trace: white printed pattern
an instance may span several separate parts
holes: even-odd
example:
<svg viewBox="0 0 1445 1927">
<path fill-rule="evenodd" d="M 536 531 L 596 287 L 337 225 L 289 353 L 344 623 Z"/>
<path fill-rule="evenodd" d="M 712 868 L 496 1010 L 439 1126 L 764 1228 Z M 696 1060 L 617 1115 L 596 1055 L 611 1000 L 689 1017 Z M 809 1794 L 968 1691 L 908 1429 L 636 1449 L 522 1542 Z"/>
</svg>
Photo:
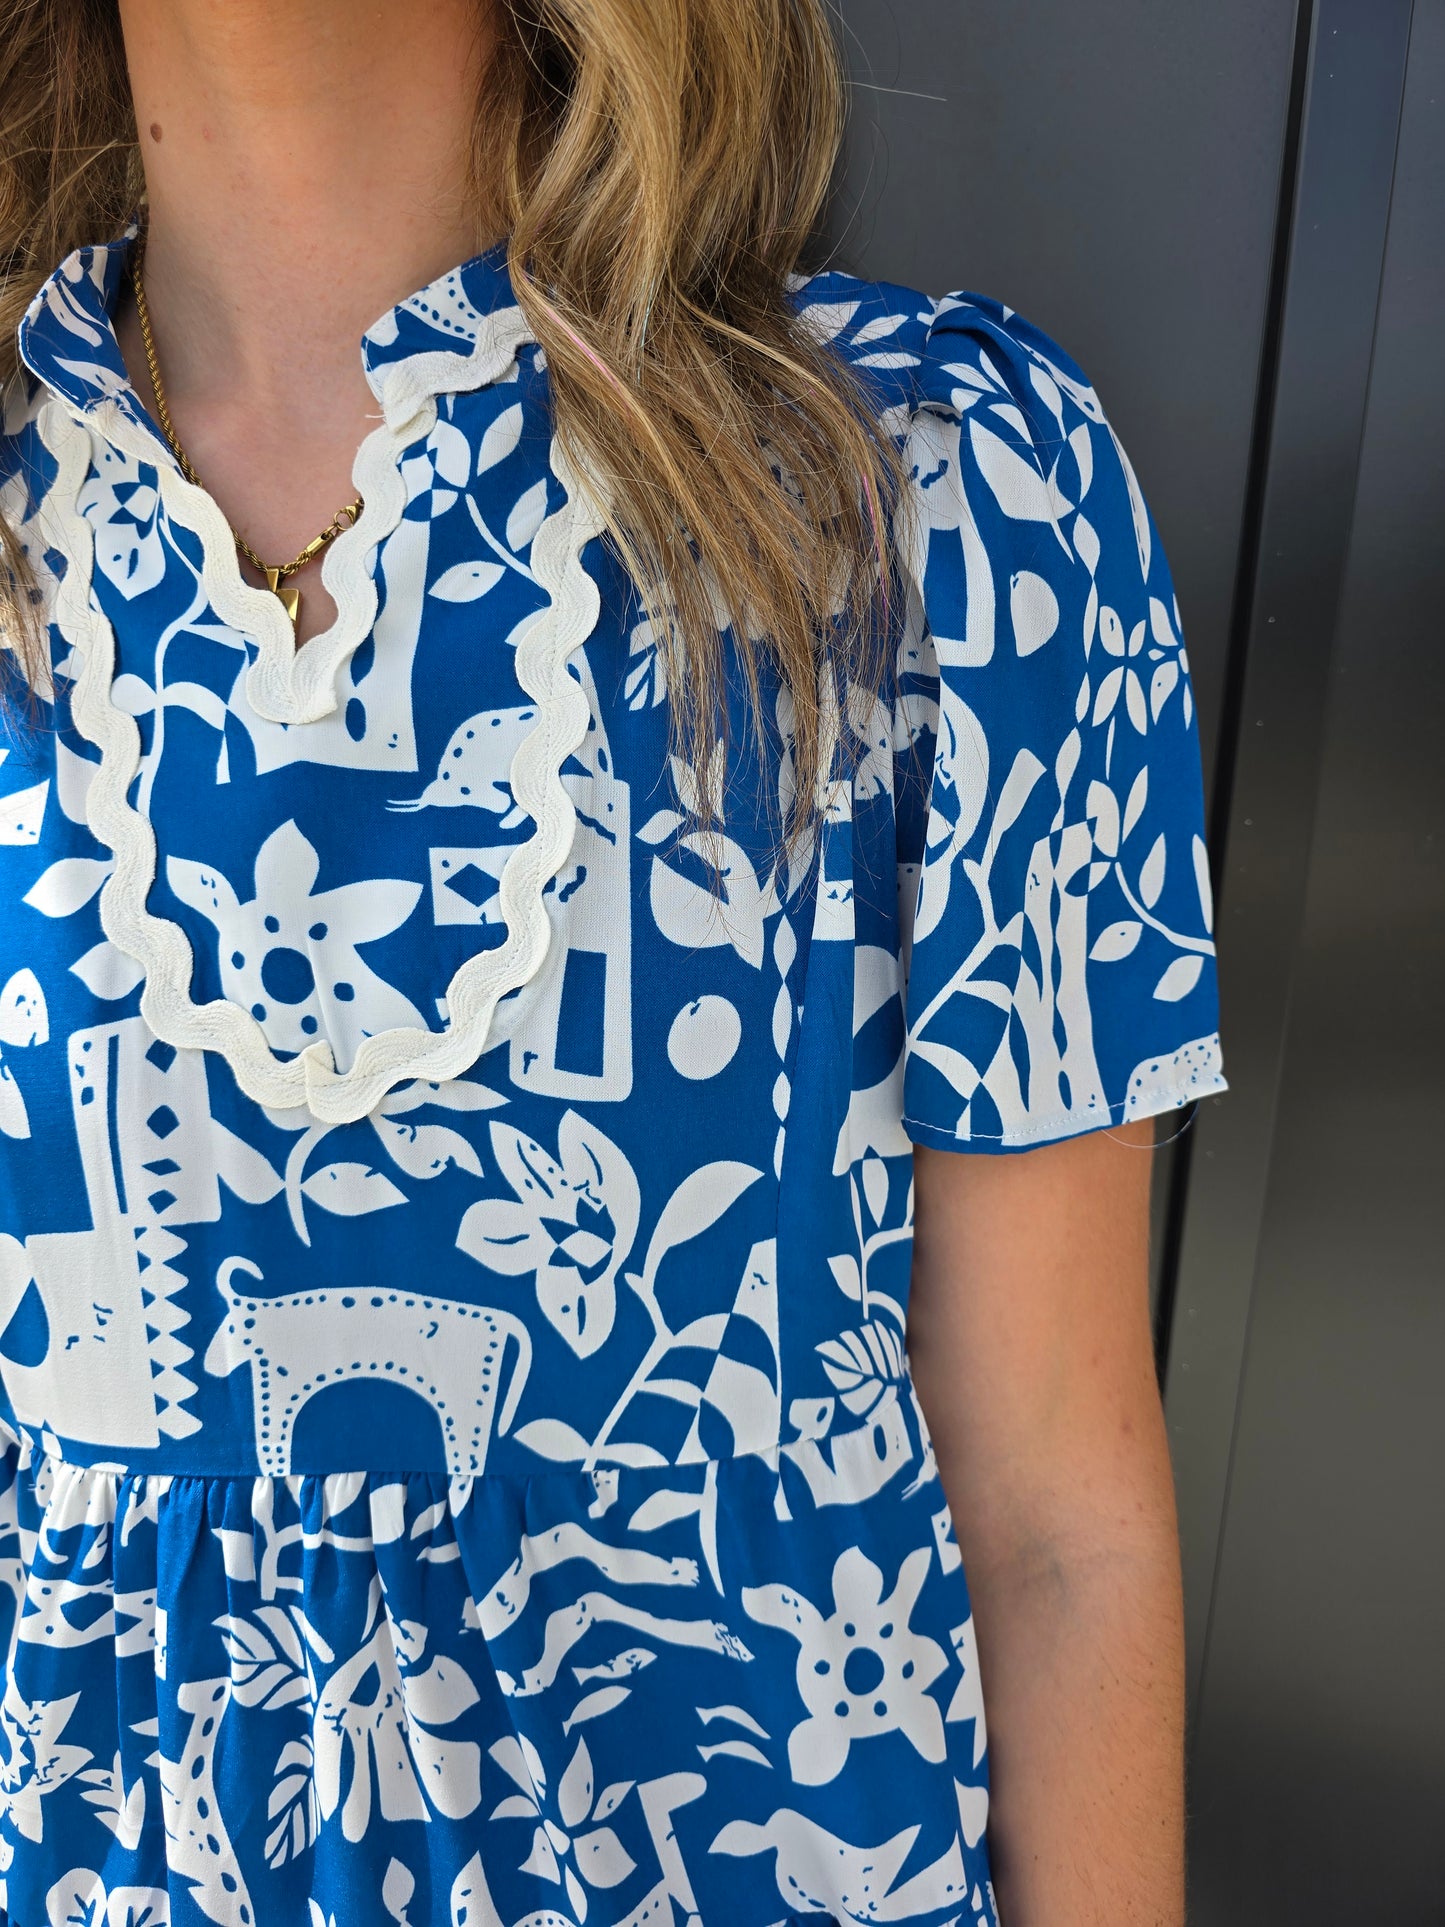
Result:
<svg viewBox="0 0 1445 1927">
<path fill-rule="evenodd" d="M 634 1927 L 828 1913 L 841 1922 L 991 1922 L 983 1701 L 963 1572 L 905 1362 L 912 1141 L 1018 1147 L 1219 1089 L 1197 764 L 1177 610 L 1138 485 L 1086 381 L 1030 324 L 979 297 L 924 298 L 831 275 L 799 290 L 811 326 L 867 373 L 915 468 L 909 602 L 892 704 L 846 691 L 819 833 L 778 862 L 766 806 L 792 785 L 787 701 L 765 769 L 666 761 L 666 684 L 652 630 L 606 586 L 591 501 L 545 433 L 545 378 L 494 250 L 400 306 L 363 344 L 385 419 L 357 461 L 368 509 L 326 563 L 339 624 L 295 653 L 274 608 L 241 581 L 214 504 L 182 482 L 127 386 L 107 318 L 124 260 L 116 248 L 66 262 L 26 324 L 33 394 L 5 424 L 0 482 L 52 599 L 62 697 L 55 730 L 0 799 L 0 1378 L 11 1445 L 0 1503 L 0 1568 L 15 1606 L 0 1714 L 0 1906 L 24 1922 Z M 72 1200 L 57 1219 L 46 1174 L 73 1169 Z M 895 855 L 898 897 L 874 887 L 877 848 Z"/>
</svg>

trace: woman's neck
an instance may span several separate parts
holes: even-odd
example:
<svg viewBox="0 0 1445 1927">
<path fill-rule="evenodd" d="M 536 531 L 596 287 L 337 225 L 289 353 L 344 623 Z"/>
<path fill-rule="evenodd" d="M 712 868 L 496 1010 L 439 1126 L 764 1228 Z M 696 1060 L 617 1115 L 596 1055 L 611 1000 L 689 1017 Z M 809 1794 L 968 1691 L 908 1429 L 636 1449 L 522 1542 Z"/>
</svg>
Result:
<svg viewBox="0 0 1445 1927">
<path fill-rule="evenodd" d="M 212 382 L 218 365 L 255 399 L 285 408 L 306 408 L 294 377 L 315 372 L 340 347 L 355 364 L 359 334 L 387 308 L 485 244 L 468 191 L 467 154 L 492 16 L 486 0 L 367 0 L 361 7 L 328 0 L 120 0 L 148 197 L 147 290 L 166 344 L 166 381 L 177 398 Z"/>
<path fill-rule="evenodd" d="M 493 240 L 477 214 L 467 166 L 479 88 L 496 27 L 493 0 L 139 0 L 119 0 L 149 201 L 144 283 L 168 402 L 180 441 L 225 514 L 263 556 L 280 562 L 296 554 L 351 496 L 351 461 L 377 411 L 362 371 L 358 337 L 393 305 Z M 137 390 L 149 401 L 149 380 L 133 304 L 117 317 L 121 346 Z M 314 563 L 296 580 L 303 593 L 302 640 L 331 617 Z"/>
</svg>

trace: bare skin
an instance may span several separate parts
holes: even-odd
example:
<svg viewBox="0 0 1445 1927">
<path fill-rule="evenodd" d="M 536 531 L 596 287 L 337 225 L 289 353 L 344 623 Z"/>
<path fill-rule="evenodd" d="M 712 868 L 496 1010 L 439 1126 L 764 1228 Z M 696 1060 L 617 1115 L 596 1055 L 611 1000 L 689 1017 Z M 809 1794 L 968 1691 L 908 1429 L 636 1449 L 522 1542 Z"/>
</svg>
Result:
<svg viewBox="0 0 1445 1927">
<path fill-rule="evenodd" d="M 1181 1631 L 1171 1486 L 1149 1344 L 1145 1258 L 1149 1125 L 997 1159 L 918 1151 L 913 1358 L 971 1581 L 985 1673 L 995 1790 L 989 1827 L 1005 1927 L 1178 1927 L 1182 1919 Z M 176 431 L 224 512 L 268 560 L 290 559 L 350 497 L 353 456 L 378 412 L 361 370 L 358 336 L 391 306 L 494 238 L 467 205 L 466 142 L 493 27 L 490 0 L 368 0 L 362 9 L 320 0 L 120 0 L 152 212 L 145 281 Z M 303 575 L 302 642 L 334 618 L 314 563 Z M 120 317 L 121 346 L 140 395 L 150 394 L 138 326 L 129 304 Z"/>
<path fill-rule="evenodd" d="M 992 1787 L 990 1842 L 1003 1927 L 1180 1927 L 1183 1920 L 1183 1614 L 1172 1480 L 1153 1362 L 1147 1284 L 1148 1188 L 1154 1128 L 1151 1120 L 1005 1157 L 971 1156 L 920 1149 L 915 1154 L 916 1245 L 909 1346 L 972 1591 L 988 1717 Z"/>
<path fill-rule="evenodd" d="M 364 6 L 338 6 L 327 0 L 122 0 L 121 11 L 150 207 L 145 286 L 167 398 L 177 433 L 210 493 L 263 559 L 289 561 L 353 497 L 352 460 L 379 413 L 361 366 L 359 338 L 380 314 L 492 240 L 469 203 L 465 152 L 495 20 L 487 0 L 368 0 Z M 335 619 L 316 561 L 291 580 L 302 594 L 301 642 Z M 135 308 L 125 303 L 117 332 L 137 392 L 149 402 L 150 388 Z"/>
</svg>

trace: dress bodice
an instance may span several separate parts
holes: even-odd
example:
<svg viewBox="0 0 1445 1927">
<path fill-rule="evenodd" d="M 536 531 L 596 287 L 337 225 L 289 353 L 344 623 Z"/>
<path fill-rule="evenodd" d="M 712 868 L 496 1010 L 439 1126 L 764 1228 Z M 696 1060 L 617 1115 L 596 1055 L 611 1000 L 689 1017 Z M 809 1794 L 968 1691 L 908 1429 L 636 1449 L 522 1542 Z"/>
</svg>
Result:
<svg viewBox="0 0 1445 1927">
<path fill-rule="evenodd" d="M 792 760 L 788 702 L 773 685 L 703 768 L 670 755 L 665 656 L 602 531 L 600 484 L 572 472 L 552 434 L 546 369 L 494 249 L 395 308 L 362 342 L 381 417 L 355 462 L 364 513 L 325 558 L 336 624 L 296 650 L 280 605 L 244 581 L 217 505 L 185 479 L 127 381 L 111 324 L 127 242 L 72 255 L 40 293 L 21 331 L 27 377 L 0 439 L 0 489 L 48 602 L 56 685 L 33 727 L 11 726 L 0 805 L 0 1419 L 11 1444 L 0 1522 L 15 1594 L 0 1747 L 0 1861 L 15 1922 L 571 1921 L 988 1920 L 983 1718 L 966 1587 L 906 1361 L 912 1145 L 1005 1152 L 1182 1104 L 1221 1086 L 1193 700 L 1168 567 L 1130 464 L 1084 375 L 1048 337 L 998 303 L 820 276 L 796 294 L 810 326 L 853 363 L 912 462 L 901 540 L 910 598 L 884 689 L 844 691 L 818 822 L 791 845 L 777 831 Z"/>
</svg>

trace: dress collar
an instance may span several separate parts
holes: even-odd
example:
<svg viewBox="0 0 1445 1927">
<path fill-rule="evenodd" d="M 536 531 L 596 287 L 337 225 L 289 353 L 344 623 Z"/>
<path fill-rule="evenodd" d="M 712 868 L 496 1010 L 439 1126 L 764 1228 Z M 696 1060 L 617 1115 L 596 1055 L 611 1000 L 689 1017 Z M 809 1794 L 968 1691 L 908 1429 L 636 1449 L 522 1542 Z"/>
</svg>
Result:
<svg viewBox="0 0 1445 1927">
<path fill-rule="evenodd" d="M 107 400 L 165 449 L 164 437 L 141 403 L 130 382 L 114 329 L 114 318 L 138 229 L 133 222 L 115 242 L 76 249 L 60 263 L 35 295 L 21 323 L 18 336 L 21 360 L 36 378 L 75 412 L 89 414 Z M 391 370 L 419 355 L 455 355 L 459 373 L 478 345 L 490 317 L 516 304 L 508 272 L 506 244 L 503 240 L 415 292 L 378 319 L 362 336 L 361 350 L 366 379 L 384 405 Z"/>
</svg>

